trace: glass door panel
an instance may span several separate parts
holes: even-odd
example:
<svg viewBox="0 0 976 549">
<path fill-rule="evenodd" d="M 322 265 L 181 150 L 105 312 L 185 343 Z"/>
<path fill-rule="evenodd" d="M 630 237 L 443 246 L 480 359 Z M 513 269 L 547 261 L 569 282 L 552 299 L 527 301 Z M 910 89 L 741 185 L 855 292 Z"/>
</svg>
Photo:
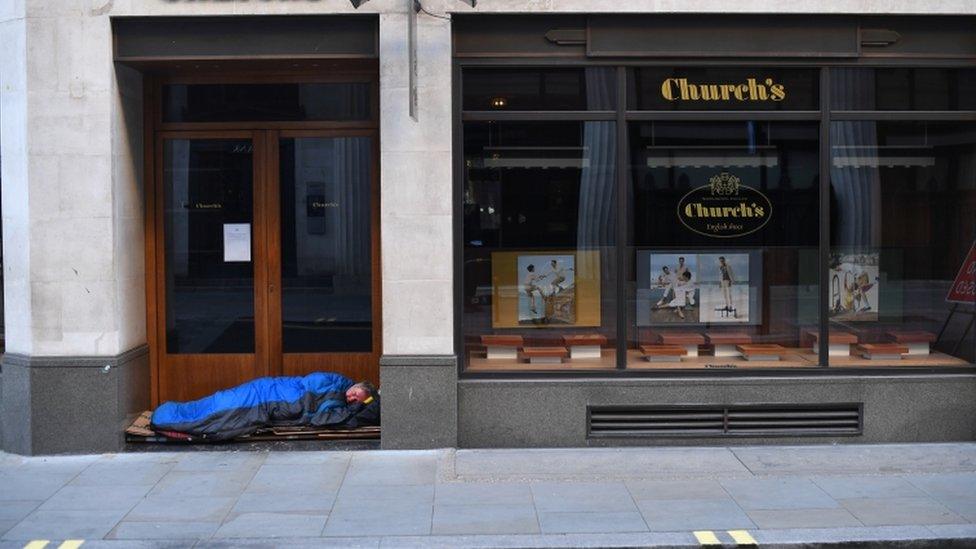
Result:
<svg viewBox="0 0 976 549">
<path fill-rule="evenodd" d="M 251 139 L 165 139 L 163 143 L 164 241 L 165 267 L 165 337 L 167 354 L 253 354 L 255 350 L 255 283 L 252 252 L 252 229 L 254 221 L 254 147 Z"/>
<path fill-rule="evenodd" d="M 289 137 L 279 139 L 281 308 L 282 353 L 369 353 L 373 352 L 372 239 L 372 138 L 351 136 L 347 137 Z"/>
</svg>

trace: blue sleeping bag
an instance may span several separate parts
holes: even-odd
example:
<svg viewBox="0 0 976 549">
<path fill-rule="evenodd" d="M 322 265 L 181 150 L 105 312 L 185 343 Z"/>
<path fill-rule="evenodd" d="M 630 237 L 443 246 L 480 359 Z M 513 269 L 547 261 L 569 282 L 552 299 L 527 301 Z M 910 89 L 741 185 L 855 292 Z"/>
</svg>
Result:
<svg viewBox="0 0 976 549">
<path fill-rule="evenodd" d="M 231 439 L 254 432 L 262 427 L 279 426 L 303 426 L 317 428 L 342 425 L 353 427 L 360 425 L 379 424 L 378 399 L 368 404 L 353 403 L 347 406 L 345 392 L 354 383 L 344 376 L 333 373 L 315 373 L 302 377 L 269 377 L 257 379 L 192 402 L 165 402 L 154 411 L 151 422 L 154 430 L 174 431 L 216 441 Z M 367 408 L 371 409 L 370 413 L 364 414 Z M 355 420 L 362 415 L 362 421 Z M 375 414 L 375 423 L 371 421 Z"/>
</svg>

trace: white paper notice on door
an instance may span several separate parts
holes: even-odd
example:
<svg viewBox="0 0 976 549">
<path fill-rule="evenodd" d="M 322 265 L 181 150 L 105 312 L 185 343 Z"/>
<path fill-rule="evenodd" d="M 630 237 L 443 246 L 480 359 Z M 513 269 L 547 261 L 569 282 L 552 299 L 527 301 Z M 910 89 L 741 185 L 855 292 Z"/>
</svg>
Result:
<svg viewBox="0 0 976 549">
<path fill-rule="evenodd" d="M 247 223 L 232 223 L 223 225 L 224 262 L 247 262 L 251 261 L 251 225 Z"/>
</svg>

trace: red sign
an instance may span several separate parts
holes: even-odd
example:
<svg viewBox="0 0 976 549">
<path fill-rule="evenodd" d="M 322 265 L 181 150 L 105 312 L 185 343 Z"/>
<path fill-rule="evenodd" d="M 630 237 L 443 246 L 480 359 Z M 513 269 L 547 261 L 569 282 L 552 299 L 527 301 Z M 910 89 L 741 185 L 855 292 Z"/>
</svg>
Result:
<svg viewBox="0 0 976 549">
<path fill-rule="evenodd" d="M 946 299 L 950 302 L 965 303 L 976 303 L 976 242 L 974 242 L 955 279 Z"/>
</svg>

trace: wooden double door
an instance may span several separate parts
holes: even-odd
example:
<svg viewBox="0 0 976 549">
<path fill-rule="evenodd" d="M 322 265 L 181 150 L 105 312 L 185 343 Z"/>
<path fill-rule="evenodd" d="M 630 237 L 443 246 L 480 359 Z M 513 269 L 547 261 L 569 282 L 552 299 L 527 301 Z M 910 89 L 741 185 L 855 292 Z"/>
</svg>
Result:
<svg viewBox="0 0 976 549">
<path fill-rule="evenodd" d="M 379 211 L 377 131 L 373 130 L 266 130 L 166 131 L 156 132 L 150 242 L 150 254 L 154 264 L 149 303 L 155 331 L 153 355 L 154 401 L 189 400 L 263 376 L 304 374 L 315 371 L 336 371 L 354 379 L 378 382 L 378 361 L 380 350 Z"/>
</svg>

